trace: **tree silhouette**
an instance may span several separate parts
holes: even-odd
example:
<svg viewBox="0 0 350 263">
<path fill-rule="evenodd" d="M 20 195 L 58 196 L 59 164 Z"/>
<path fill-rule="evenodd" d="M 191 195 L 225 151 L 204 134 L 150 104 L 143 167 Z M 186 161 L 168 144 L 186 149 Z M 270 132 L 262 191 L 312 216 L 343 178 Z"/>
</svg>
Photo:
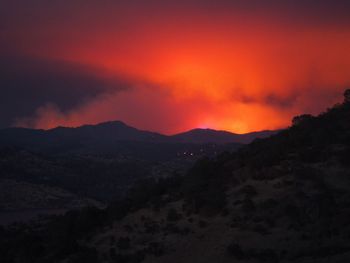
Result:
<svg viewBox="0 0 350 263">
<path fill-rule="evenodd" d="M 345 90 L 344 95 L 344 103 L 348 104 L 349 102 L 350 104 L 350 89 L 346 89 L 348 90 Z"/>
<path fill-rule="evenodd" d="M 304 115 L 295 116 L 292 121 L 292 125 L 295 126 L 299 125 L 300 124 L 313 118 L 313 116 L 309 114 L 302 114 Z"/>
</svg>

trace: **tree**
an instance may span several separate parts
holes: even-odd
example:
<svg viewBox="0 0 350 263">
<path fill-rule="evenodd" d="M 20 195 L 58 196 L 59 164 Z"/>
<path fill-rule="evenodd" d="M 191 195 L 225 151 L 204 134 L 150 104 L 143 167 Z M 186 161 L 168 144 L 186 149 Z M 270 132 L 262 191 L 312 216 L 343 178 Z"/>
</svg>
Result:
<svg viewBox="0 0 350 263">
<path fill-rule="evenodd" d="M 346 89 L 348 90 L 345 90 L 344 95 L 344 103 L 348 104 L 349 102 L 350 104 L 350 89 Z"/>
<path fill-rule="evenodd" d="M 304 122 L 312 119 L 313 117 L 312 115 L 308 114 L 302 114 L 304 115 L 295 116 L 292 121 L 292 125 L 295 126 L 300 125 L 298 124 L 304 123 Z"/>
<path fill-rule="evenodd" d="M 181 215 L 176 211 L 177 210 L 173 208 L 169 210 L 167 216 L 167 220 L 170 221 L 177 221 L 181 219 Z"/>
<path fill-rule="evenodd" d="M 238 260 L 242 260 L 246 258 L 247 258 L 247 256 L 245 252 L 243 250 L 240 245 L 234 242 L 232 242 L 227 248 L 227 252 L 231 255 L 235 257 Z"/>
<path fill-rule="evenodd" d="M 127 237 L 120 237 L 118 241 L 117 245 L 119 249 L 126 250 L 130 248 L 130 239 Z"/>
</svg>

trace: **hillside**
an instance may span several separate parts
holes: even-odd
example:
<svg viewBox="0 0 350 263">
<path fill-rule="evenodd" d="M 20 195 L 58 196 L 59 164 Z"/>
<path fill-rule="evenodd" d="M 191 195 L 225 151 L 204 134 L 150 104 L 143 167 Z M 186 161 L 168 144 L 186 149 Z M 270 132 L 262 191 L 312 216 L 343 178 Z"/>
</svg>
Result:
<svg viewBox="0 0 350 263">
<path fill-rule="evenodd" d="M 185 176 L 144 182 L 131 189 L 126 199 L 115 203 L 103 210 L 91 208 L 68 213 L 50 220 L 46 223 L 3 229 L 0 241 L 0 256 L 6 262 L 176 262 L 250 262 L 302 262 L 348 262 L 350 258 L 350 228 L 348 221 L 350 214 L 350 91 L 346 91 L 344 102 L 329 109 L 319 116 L 302 115 L 294 118 L 292 127 L 266 139 L 259 139 L 235 152 L 227 152 L 213 158 L 203 158 L 194 165 Z"/>
<path fill-rule="evenodd" d="M 0 130 L 0 188 L 5 190 L 0 201 L 0 210 L 13 214 L 17 217 L 17 213 L 33 210 L 45 211 L 61 209 L 66 210 L 92 203 L 101 203 L 106 204 L 123 196 L 130 186 L 139 180 L 146 178 L 166 177 L 175 174 L 182 174 L 192 165 L 194 161 L 203 156 L 213 156 L 225 150 L 233 151 L 242 145 L 238 143 L 228 143 L 240 139 L 232 133 L 226 133 L 226 139 L 222 142 L 219 131 L 211 131 L 210 135 L 203 138 L 195 138 L 200 134 L 195 134 L 189 139 L 180 140 L 172 136 L 167 136 L 152 132 L 139 130 L 119 121 L 91 125 L 86 125 L 75 128 L 59 127 L 49 130 L 39 130 L 19 128 L 13 128 Z"/>
<path fill-rule="evenodd" d="M 227 150 L 234 151 L 241 145 L 236 144 L 229 144 L 221 145 L 209 144 L 205 145 L 176 143 L 170 144 L 144 144 L 140 142 L 127 142 L 118 144 L 117 153 L 102 154 L 92 151 L 88 153 L 66 152 L 60 152 L 55 154 L 31 151 L 15 147 L 0 147 L 0 191 L 0 212 L 7 217 L 14 215 L 15 221 L 19 212 L 37 211 L 41 213 L 47 211 L 61 209 L 65 210 L 82 207 L 91 204 L 107 204 L 112 201 L 123 197 L 131 186 L 140 180 L 154 178 L 165 178 L 176 174 L 183 175 L 196 160 L 204 156 L 214 156 L 223 151 Z M 4 221 L 0 219 L 0 224 Z"/>
<path fill-rule="evenodd" d="M 271 135 L 275 132 L 264 131 L 240 135 L 223 131 L 197 129 L 184 133 L 168 136 L 153 132 L 140 130 L 119 121 L 101 123 L 96 125 L 85 125 L 77 128 L 59 127 L 49 130 L 40 130 L 21 128 L 9 128 L 0 130 L 0 147 L 17 147 L 26 149 L 32 151 L 37 151 L 45 153 L 78 153 L 101 154 L 119 154 L 146 157 L 154 157 L 158 158 L 176 149 L 187 147 L 190 144 L 207 144 L 211 143 L 218 144 L 237 143 L 235 144 L 248 143 L 257 138 L 263 138 Z"/>
<path fill-rule="evenodd" d="M 240 143 L 247 144 L 253 141 L 258 138 L 266 138 L 278 132 L 276 131 L 265 131 L 255 132 L 243 134 L 237 134 L 225 131 L 221 131 L 209 129 L 194 129 L 189 131 L 171 136 L 174 141 L 179 142 L 183 142 L 200 144 L 207 143 L 222 143 L 220 144 L 229 143 Z"/>
<path fill-rule="evenodd" d="M 197 143 L 173 140 L 170 136 L 136 129 L 118 121 L 92 125 L 86 125 L 76 128 L 59 127 L 48 131 L 19 128 L 13 128 L 0 130 L 0 188 L 6 190 L 1 197 L 0 204 L 0 210 L 15 214 L 32 210 L 46 211 L 60 209 L 64 210 L 81 207 L 93 203 L 107 204 L 111 201 L 122 197 L 131 185 L 140 180 L 146 178 L 166 177 L 175 174 L 182 174 L 199 158 L 204 155 L 213 156 L 224 150 L 236 150 L 241 144 L 233 143 L 229 144 Z M 211 138 L 216 138 L 216 134 L 212 134 Z"/>
</svg>

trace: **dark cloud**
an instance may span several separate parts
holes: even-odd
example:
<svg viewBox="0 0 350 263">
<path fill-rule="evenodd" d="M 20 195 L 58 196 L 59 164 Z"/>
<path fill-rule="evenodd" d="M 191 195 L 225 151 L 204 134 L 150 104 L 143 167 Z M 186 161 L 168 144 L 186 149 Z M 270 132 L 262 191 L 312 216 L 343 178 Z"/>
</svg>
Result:
<svg viewBox="0 0 350 263">
<path fill-rule="evenodd" d="M 0 127 L 5 127 L 11 125 L 16 118 L 30 116 L 34 113 L 36 109 L 48 103 L 55 105 L 64 113 L 102 94 L 126 89 L 131 85 L 125 80 L 115 78 L 111 79 L 100 74 L 98 70 L 81 65 L 65 62 L 44 60 L 10 56 L 2 56 L 0 59 L 0 89 L 1 93 L 0 100 Z"/>
<path fill-rule="evenodd" d="M 301 94 L 298 94 L 295 92 L 286 97 L 280 97 L 275 94 L 270 94 L 264 98 L 264 103 L 281 109 L 285 109 L 292 108 L 295 104 L 296 103 L 299 96 L 301 96 Z"/>
<path fill-rule="evenodd" d="M 116 119 L 120 119 L 138 127 L 172 132 L 199 126 L 204 126 L 242 132 L 254 130 L 280 128 L 293 115 L 305 112 L 317 112 L 338 99 L 337 94 L 348 81 L 349 55 L 350 1 L 338 0 L 164 0 L 50 0 L 2 0 L 0 8 L 0 54 L 17 54 L 13 56 L 0 56 L 0 127 L 29 122 L 28 126 L 39 127 L 52 127 L 56 125 L 76 125 Z M 79 62 L 83 65 L 59 61 L 37 59 L 37 57 L 64 59 Z M 313 81 L 309 83 L 309 72 L 318 67 L 320 71 L 310 77 Z M 108 75 L 97 67 L 105 67 L 114 72 Z M 139 77 L 130 79 L 119 72 Z M 89 68 L 85 64 L 93 65 L 98 68 Z M 125 88 L 130 92 L 118 92 Z M 140 77 L 147 79 L 146 85 Z M 36 58 L 22 58 L 29 55 Z"/>
<path fill-rule="evenodd" d="M 3 28 L 12 24 L 21 24 L 22 22 L 39 24 L 45 23 L 53 24 L 71 20 L 75 20 L 83 18 L 100 18 L 89 22 L 99 24 L 101 19 L 110 24 L 111 18 L 117 22 L 119 17 L 137 15 L 159 14 L 163 12 L 185 13 L 190 12 L 199 12 L 208 14 L 232 12 L 260 12 L 268 14 L 276 13 L 292 19 L 296 22 L 300 19 L 316 19 L 320 21 L 340 21 L 349 20 L 350 1 L 346 0 L 241 0 L 150 0 L 146 1 L 142 0 L 74 0 L 58 1 L 36 0 L 2 0 L 0 15 L 0 20 Z"/>
</svg>

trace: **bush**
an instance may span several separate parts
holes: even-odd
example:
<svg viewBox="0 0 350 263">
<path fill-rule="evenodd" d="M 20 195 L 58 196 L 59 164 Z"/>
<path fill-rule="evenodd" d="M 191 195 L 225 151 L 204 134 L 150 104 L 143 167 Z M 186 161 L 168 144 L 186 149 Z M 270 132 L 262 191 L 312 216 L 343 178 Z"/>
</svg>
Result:
<svg viewBox="0 0 350 263">
<path fill-rule="evenodd" d="M 247 258 L 247 256 L 246 254 L 240 246 L 240 245 L 234 242 L 227 246 L 227 252 L 236 259 L 238 260 L 242 260 Z"/>
<path fill-rule="evenodd" d="M 241 193 L 245 194 L 247 198 L 249 198 L 253 197 L 257 195 L 257 192 L 254 186 L 250 185 L 247 185 L 243 186 L 240 190 Z"/>
<path fill-rule="evenodd" d="M 350 102 L 350 89 L 346 89 L 348 90 L 345 90 L 344 95 L 344 104 L 349 104 Z"/>
<path fill-rule="evenodd" d="M 272 249 L 263 249 L 256 253 L 256 258 L 259 259 L 260 262 L 275 263 L 279 262 L 279 258 L 276 252 Z"/>
<path fill-rule="evenodd" d="M 203 220 L 199 220 L 198 225 L 200 228 L 204 228 L 208 226 L 208 223 L 207 222 Z"/>
<path fill-rule="evenodd" d="M 221 212 L 223 208 L 225 208 L 227 200 L 226 197 L 226 173 L 222 169 L 222 165 L 216 162 L 216 161 L 205 158 L 206 159 L 199 160 L 184 178 L 183 190 L 185 199 L 191 208 L 192 207 L 197 212 L 204 212 L 210 214 L 216 214 Z"/>
<path fill-rule="evenodd" d="M 162 244 L 158 242 L 152 242 L 148 245 L 147 250 L 147 252 L 151 254 L 156 256 L 160 256 L 164 254 L 164 248 Z"/>
<path fill-rule="evenodd" d="M 267 228 L 263 225 L 262 224 L 258 224 L 254 226 L 253 231 L 254 231 L 262 235 L 266 235 L 270 233 L 269 232 Z"/>
<path fill-rule="evenodd" d="M 126 250 L 130 248 L 130 239 L 127 237 L 120 237 L 117 243 L 117 246 L 119 249 Z"/>
<path fill-rule="evenodd" d="M 255 212 L 256 208 L 255 203 L 250 199 L 244 199 L 243 203 L 242 204 L 242 211 L 245 213 L 250 213 L 248 214 Z"/>
<path fill-rule="evenodd" d="M 167 220 L 171 222 L 179 221 L 182 217 L 181 214 L 178 213 L 176 209 L 173 208 L 169 210 L 167 216 Z"/>
<path fill-rule="evenodd" d="M 313 118 L 315 118 L 312 115 L 308 114 L 302 114 L 304 115 L 295 116 L 292 121 L 292 125 L 294 126 L 301 125 L 301 124 L 306 122 L 312 119 Z"/>
<path fill-rule="evenodd" d="M 94 248 L 84 247 L 80 247 L 79 252 L 78 252 L 68 258 L 67 263 L 96 263 L 98 260 L 98 254 L 96 249 Z"/>
</svg>

